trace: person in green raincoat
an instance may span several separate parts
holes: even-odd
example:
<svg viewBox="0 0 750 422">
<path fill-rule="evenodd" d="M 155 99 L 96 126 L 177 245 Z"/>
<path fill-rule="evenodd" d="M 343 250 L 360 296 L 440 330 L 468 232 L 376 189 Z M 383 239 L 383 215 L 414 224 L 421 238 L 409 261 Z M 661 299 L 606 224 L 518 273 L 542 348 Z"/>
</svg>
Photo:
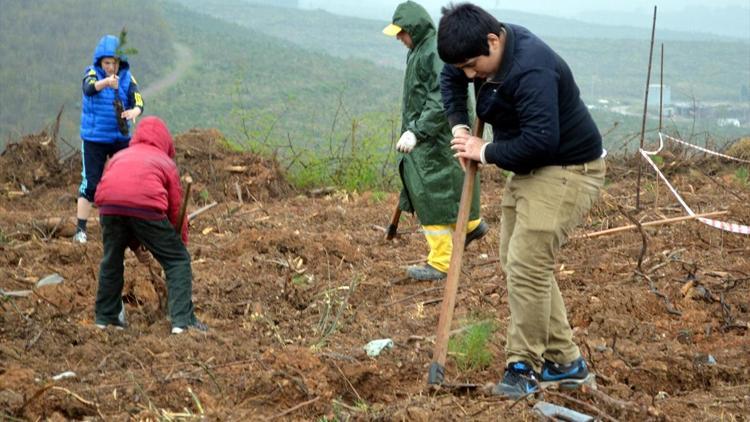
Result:
<svg viewBox="0 0 750 422">
<path fill-rule="evenodd" d="M 416 213 L 425 234 L 430 250 L 426 265 L 408 267 L 407 276 L 418 280 L 439 280 L 445 278 L 448 270 L 452 248 L 452 234 L 457 218 L 464 174 L 450 147 L 453 135 L 442 105 L 440 90 L 439 76 L 444 64 L 437 54 L 436 28 L 427 11 L 420 5 L 412 1 L 406 1 L 396 8 L 392 21 L 382 32 L 389 36 L 395 36 L 409 49 L 403 89 L 401 137 L 395 147 L 400 153 L 399 171 L 403 186 L 400 197 L 399 207 L 403 211 Z M 490 228 L 479 217 L 479 180 L 477 175 L 468 225 L 465 245 L 484 236 Z M 466 130 L 463 126 L 455 130 Z"/>
</svg>

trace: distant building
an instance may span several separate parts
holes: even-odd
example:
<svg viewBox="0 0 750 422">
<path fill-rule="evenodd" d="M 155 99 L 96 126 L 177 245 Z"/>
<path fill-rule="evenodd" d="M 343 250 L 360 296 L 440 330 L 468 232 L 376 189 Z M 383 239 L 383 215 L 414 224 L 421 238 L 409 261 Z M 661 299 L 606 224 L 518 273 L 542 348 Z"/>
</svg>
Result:
<svg viewBox="0 0 750 422">
<path fill-rule="evenodd" d="M 731 126 L 736 127 L 741 127 L 741 123 L 739 119 L 735 118 L 721 118 L 717 120 L 717 122 L 718 126 L 723 127 Z"/>
<path fill-rule="evenodd" d="M 659 109 L 660 99 L 661 87 L 658 83 L 649 85 L 648 98 L 648 104 L 649 108 L 655 109 Z M 663 96 L 661 99 L 663 108 L 671 107 L 671 87 L 667 85 L 664 85 Z"/>
</svg>

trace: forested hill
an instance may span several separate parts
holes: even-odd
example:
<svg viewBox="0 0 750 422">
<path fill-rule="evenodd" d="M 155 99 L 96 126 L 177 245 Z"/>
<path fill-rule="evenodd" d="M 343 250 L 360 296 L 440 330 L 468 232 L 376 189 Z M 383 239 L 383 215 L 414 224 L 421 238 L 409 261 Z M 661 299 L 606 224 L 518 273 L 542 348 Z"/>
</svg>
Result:
<svg viewBox="0 0 750 422">
<path fill-rule="evenodd" d="M 129 62 L 142 88 L 170 74 L 176 67 L 175 44 L 191 57 L 186 70 L 177 81 L 154 97 L 145 97 L 146 113 L 162 115 L 174 131 L 181 131 L 196 127 L 218 127 L 229 136 L 247 141 L 259 138 L 294 142 L 308 146 L 338 139 L 351 131 L 352 121 L 356 120 L 358 136 L 366 135 L 369 128 L 390 133 L 395 113 L 400 103 L 402 72 L 392 67 L 383 67 L 361 59 L 342 59 L 225 21 L 191 11 L 173 2 L 127 1 L 92 6 L 81 0 L 42 0 L 29 3 L 18 0 L 1 0 L 3 5 L 0 24 L 0 86 L 0 140 L 17 139 L 23 134 L 38 130 L 51 122 L 60 106 L 65 104 L 62 133 L 69 143 L 78 145 L 77 130 L 80 118 L 81 76 L 100 37 L 108 32 L 117 35 L 124 24 L 128 30 L 128 45 L 139 49 Z M 402 48 L 396 60 L 404 60 L 406 50 Z"/>
<path fill-rule="evenodd" d="M 321 144 L 349 133 L 354 119 L 361 124 L 364 117 L 377 115 L 377 122 L 371 124 L 390 130 L 389 117 L 400 106 L 402 72 L 393 68 L 382 67 L 361 59 L 340 59 L 231 23 L 191 11 L 175 3 L 167 2 L 163 6 L 176 40 L 191 50 L 195 62 L 184 78 L 157 98 L 149 99 L 151 112 L 164 116 L 174 130 L 186 130 L 193 127 L 218 127 L 229 136 L 245 141 L 264 139 L 285 144 L 291 142 L 302 147 Z M 357 133 L 364 135 L 361 125 Z"/>
<path fill-rule="evenodd" d="M 508 10 L 492 10 L 494 14 L 501 20 L 524 26 L 538 34 L 571 65 L 586 101 L 593 102 L 598 99 L 642 101 L 648 58 L 650 29 L 590 24 L 578 21 Z M 403 68 L 405 50 L 400 43 L 380 33 L 386 22 L 335 15 L 324 11 L 283 8 L 254 4 L 245 0 L 176 0 L 190 8 L 296 44 L 308 50 L 344 57 L 361 58 L 375 63 Z M 657 43 L 665 42 L 665 84 L 671 85 L 674 101 L 736 101 L 750 79 L 750 42 L 697 33 L 657 30 Z M 659 50 L 656 44 L 655 59 Z"/>
<path fill-rule="evenodd" d="M 61 130 L 69 138 L 75 136 L 79 122 L 82 73 L 91 62 L 93 52 L 99 39 L 105 34 L 118 35 L 124 25 L 128 31 L 128 45 L 139 50 L 130 60 L 133 73 L 141 85 L 153 80 L 165 69 L 171 67 L 174 56 L 171 35 L 159 5 L 147 0 L 109 1 L 94 3 L 82 0 L 0 0 L 0 119 L 0 147 L 8 138 L 35 131 L 50 123 L 61 106 L 66 105 Z M 75 145 L 78 139 L 67 139 Z"/>
</svg>

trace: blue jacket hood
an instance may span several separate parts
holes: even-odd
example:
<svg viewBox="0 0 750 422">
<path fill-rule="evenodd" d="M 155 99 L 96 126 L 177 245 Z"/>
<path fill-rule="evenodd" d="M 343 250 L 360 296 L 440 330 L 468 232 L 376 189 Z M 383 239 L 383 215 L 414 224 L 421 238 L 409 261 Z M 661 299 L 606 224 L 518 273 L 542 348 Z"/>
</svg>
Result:
<svg viewBox="0 0 750 422">
<path fill-rule="evenodd" d="M 113 35 L 104 35 L 99 41 L 93 55 L 93 67 L 101 67 L 101 59 L 105 57 L 117 57 L 117 50 L 120 44 L 119 38 Z M 119 57 L 120 61 L 119 70 L 129 69 L 129 65 L 126 56 L 123 55 Z"/>
</svg>

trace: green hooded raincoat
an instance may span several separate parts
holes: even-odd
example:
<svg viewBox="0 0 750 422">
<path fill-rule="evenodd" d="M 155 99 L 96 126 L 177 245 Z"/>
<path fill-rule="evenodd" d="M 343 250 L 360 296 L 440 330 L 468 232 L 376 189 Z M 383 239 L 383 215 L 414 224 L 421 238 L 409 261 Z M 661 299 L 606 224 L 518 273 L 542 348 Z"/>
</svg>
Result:
<svg viewBox="0 0 750 422">
<path fill-rule="evenodd" d="M 407 55 L 407 64 L 404 82 L 402 109 L 402 133 L 408 130 L 414 133 L 417 139 L 416 147 L 409 154 L 400 154 L 399 170 L 403 186 L 399 206 L 405 212 L 416 212 L 421 225 L 447 225 L 456 224 L 464 174 L 450 147 L 452 135 L 441 101 L 439 78 L 443 63 L 438 56 L 436 30 L 432 19 L 423 7 L 412 1 L 408 1 L 399 5 L 394 14 L 393 23 L 399 26 L 411 36 L 414 45 Z M 479 218 L 479 176 L 477 173 L 470 216 L 470 221 Z"/>
</svg>

